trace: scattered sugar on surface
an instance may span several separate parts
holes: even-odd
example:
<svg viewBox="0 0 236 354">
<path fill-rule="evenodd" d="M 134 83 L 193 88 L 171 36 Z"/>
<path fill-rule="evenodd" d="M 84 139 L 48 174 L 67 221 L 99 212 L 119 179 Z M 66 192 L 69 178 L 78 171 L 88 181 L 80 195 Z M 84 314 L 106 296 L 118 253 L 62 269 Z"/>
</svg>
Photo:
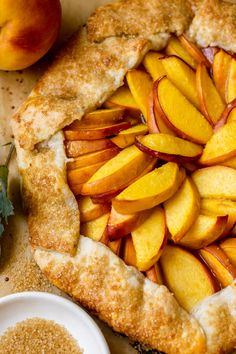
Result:
<svg viewBox="0 0 236 354">
<path fill-rule="evenodd" d="M 0 353 L 3 354 L 64 354 L 66 353 L 71 354 L 82 354 L 83 352 L 79 347 L 77 342 L 65 328 L 53 321 L 37 318 L 31 318 L 18 323 L 14 327 L 10 327 L 0 338 Z"/>
</svg>

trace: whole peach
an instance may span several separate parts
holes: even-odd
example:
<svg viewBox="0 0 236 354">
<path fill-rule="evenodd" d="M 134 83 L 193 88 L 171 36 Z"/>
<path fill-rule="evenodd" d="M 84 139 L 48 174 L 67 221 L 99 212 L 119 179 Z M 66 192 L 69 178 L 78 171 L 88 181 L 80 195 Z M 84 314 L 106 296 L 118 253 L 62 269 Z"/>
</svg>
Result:
<svg viewBox="0 0 236 354">
<path fill-rule="evenodd" d="M 53 44 L 57 37 L 60 29 L 61 21 L 61 9 L 60 0 L 0 0 L 0 70 L 17 70 L 25 68 L 33 64 L 47 52 Z"/>
</svg>

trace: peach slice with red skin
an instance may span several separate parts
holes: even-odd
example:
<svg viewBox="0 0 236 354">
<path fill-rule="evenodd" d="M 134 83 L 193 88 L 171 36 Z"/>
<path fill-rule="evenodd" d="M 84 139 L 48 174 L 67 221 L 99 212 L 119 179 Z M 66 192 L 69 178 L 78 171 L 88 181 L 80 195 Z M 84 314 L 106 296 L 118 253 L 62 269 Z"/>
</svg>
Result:
<svg viewBox="0 0 236 354">
<path fill-rule="evenodd" d="M 82 128 L 75 130 L 70 130 L 67 127 L 64 131 L 65 138 L 68 140 L 94 140 L 101 139 L 117 134 L 121 131 L 130 128 L 131 124 L 128 122 L 121 122 L 116 124 L 99 127 L 92 127 Z"/>
<path fill-rule="evenodd" d="M 124 240 L 123 255 L 124 262 L 128 265 L 136 267 L 136 255 L 135 250 L 131 236 L 127 236 Z"/>
<path fill-rule="evenodd" d="M 162 285 L 163 283 L 163 278 L 160 267 L 158 263 L 155 263 L 150 269 L 145 272 L 147 278 L 153 282 L 157 284 Z"/>
<path fill-rule="evenodd" d="M 113 199 L 112 203 L 115 209 L 122 214 L 133 213 L 144 210 L 149 209 L 167 200 L 176 192 L 180 185 L 183 181 L 183 177 L 180 172 L 178 165 L 175 163 L 170 162 L 160 167 L 155 169 L 151 172 L 140 178 L 136 181 L 127 187 L 126 189 Z"/>
<path fill-rule="evenodd" d="M 151 76 L 154 81 L 155 81 L 164 75 L 166 75 L 166 73 L 161 60 L 158 60 L 164 56 L 162 53 L 155 52 L 149 51 L 145 56 L 143 60 L 143 64 L 146 70 Z"/>
<path fill-rule="evenodd" d="M 229 122 L 236 120 L 236 114 L 235 115 L 235 120 L 233 117 L 234 115 L 232 115 L 234 111 L 236 113 L 236 97 L 233 101 L 227 104 L 222 114 L 220 119 L 215 126 L 214 129 L 215 132 L 220 128 Z"/>
<path fill-rule="evenodd" d="M 196 88 L 196 75 L 193 69 L 187 64 L 183 60 L 176 56 L 165 56 L 160 60 L 162 64 L 165 69 L 167 77 L 180 91 L 196 108 L 200 109 L 200 103 Z"/>
<path fill-rule="evenodd" d="M 234 57 L 233 57 L 230 64 L 228 76 L 227 85 L 227 102 L 230 102 L 236 98 L 236 58 Z"/>
<path fill-rule="evenodd" d="M 211 125 L 215 125 L 219 120 L 223 112 L 225 107 L 224 103 L 213 82 L 208 73 L 206 68 L 204 64 L 199 64 L 197 68 L 196 75 L 196 83 L 197 91 L 199 96 L 201 111 L 210 123 Z"/>
<path fill-rule="evenodd" d="M 163 273 L 165 283 L 176 298 L 182 307 L 189 311 L 199 302 L 212 294 L 217 290 L 217 286 L 207 267 L 196 257 L 191 253 L 186 250 L 179 247 L 180 246 L 167 245 L 164 250 L 160 259 L 161 268 Z"/>
<path fill-rule="evenodd" d="M 149 134 L 145 136 L 141 137 L 141 136 L 137 137 L 135 143 L 138 148 L 142 151 L 154 157 L 159 158 L 166 161 L 170 161 L 180 163 L 193 161 L 199 159 L 202 153 L 202 147 L 198 145 L 180 138 L 172 136 L 165 134 L 160 133 L 158 134 Z"/>
<path fill-rule="evenodd" d="M 87 140 L 69 141 L 65 142 L 65 145 L 67 157 L 75 158 L 82 155 L 102 150 L 116 147 L 116 146 L 111 140 L 107 139 L 101 139 L 99 140 L 95 140 L 91 141 Z"/>
<path fill-rule="evenodd" d="M 220 247 L 214 244 L 211 245 L 206 247 L 198 251 L 201 257 L 205 262 L 221 285 L 223 287 L 225 287 L 231 284 L 236 277 L 236 269 L 231 263 L 228 257 L 227 256 Z"/>
<path fill-rule="evenodd" d="M 200 49 L 191 41 L 188 38 L 185 34 L 182 34 L 182 35 L 178 37 L 180 42 L 182 45 L 190 55 L 194 58 L 197 63 L 206 65 L 209 68 L 211 68 L 211 64 Z"/>
<path fill-rule="evenodd" d="M 228 167 L 217 165 L 216 166 L 212 166 L 200 169 L 199 169 L 192 174 L 193 180 L 197 187 L 201 197 L 204 198 L 218 198 L 236 200 L 236 170 Z"/>
<path fill-rule="evenodd" d="M 183 246 L 187 248 L 194 249 L 199 249 L 208 245 L 217 240 L 222 234 L 227 224 L 228 216 L 209 216 L 200 214 L 195 221 L 191 227 L 178 243 Z"/>
<path fill-rule="evenodd" d="M 232 58 L 231 56 L 222 49 L 220 49 L 215 55 L 213 61 L 212 69 L 213 73 L 213 77 L 215 85 L 223 100 L 226 101 L 226 93 L 227 81 L 230 65 Z"/>
<path fill-rule="evenodd" d="M 138 213 L 132 214 L 128 214 L 124 215 L 119 213 L 112 207 L 107 226 L 107 233 L 109 237 L 110 241 L 113 241 L 129 234 L 134 230 L 148 217 L 150 211 L 146 211 Z"/>
<path fill-rule="evenodd" d="M 103 161 L 101 162 L 95 163 L 95 164 L 67 171 L 67 176 L 69 185 L 72 186 L 78 184 L 84 183 L 89 180 L 100 167 L 104 165 L 107 161 Z"/>
<path fill-rule="evenodd" d="M 229 259 L 231 263 L 235 268 L 236 266 L 236 238 L 228 238 L 220 243 L 220 248 L 222 249 Z"/>
<path fill-rule="evenodd" d="M 171 239 L 175 242 L 179 242 L 183 238 L 186 233 L 191 227 L 199 214 L 200 208 L 200 197 L 197 189 L 190 177 L 187 177 L 177 192 L 168 200 L 164 204 L 164 208 L 165 210 L 167 227 L 171 235 Z"/>
<path fill-rule="evenodd" d="M 135 137 L 141 135 L 145 135 L 148 131 L 148 129 L 146 125 L 144 124 L 139 124 L 125 130 L 121 131 L 118 135 L 111 139 L 113 143 L 114 143 L 120 148 L 124 148 L 134 144 L 135 140 Z"/>
<path fill-rule="evenodd" d="M 112 252 L 118 256 L 120 255 L 121 247 L 121 241 L 123 240 L 119 239 L 118 240 L 112 241 L 108 241 L 107 247 L 108 246 L 112 251 Z"/>
<path fill-rule="evenodd" d="M 160 79 L 157 83 L 157 88 L 156 92 L 157 98 L 155 102 L 155 106 L 157 110 L 163 121 L 179 136 L 190 141 L 201 144 L 205 144 L 210 138 L 213 132 L 210 124 L 205 118 L 186 98 L 166 77 Z"/>
<path fill-rule="evenodd" d="M 207 143 L 203 151 L 201 158 L 199 159 L 199 163 L 203 165 L 209 166 L 213 165 L 218 164 L 236 156 L 236 121 L 232 121 L 234 122 L 228 123 L 217 130 Z"/>
<path fill-rule="evenodd" d="M 153 90 L 152 90 L 148 98 L 147 111 L 147 124 L 149 133 L 159 133 L 160 131 L 158 125 L 156 121 L 156 118 L 154 110 L 154 99 Z"/>
<path fill-rule="evenodd" d="M 194 69 L 197 67 L 197 63 L 196 61 L 183 46 L 180 42 L 179 39 L 173 36 L 169 39 L 167 46 L 165 50 L 166 54 L 171 55 L 175 55 L 182 59 L 183 60 Z"/>
<path fill-rule="evenodd" d="M 137 104 L 146 120 L 147 120 L 147 100 L 150 93 L 152 89 L 153 82 L 150 76 L 145 72 L 140 70 L 134 69 L 126 73 L 126 77 L 129 88 Z"/>
<path fill-rule="evenodd" d="M 79 197 L 81 198 L 77 198 L 80 214 L 80 219 L 81 223 L 91 221 L 98 218 L 103 215 L 109 212 L 111 208 L 110 204 L 109 203 L 99 204 L 94 204 L 91 199 L 90 197 Z"/>
</svg>

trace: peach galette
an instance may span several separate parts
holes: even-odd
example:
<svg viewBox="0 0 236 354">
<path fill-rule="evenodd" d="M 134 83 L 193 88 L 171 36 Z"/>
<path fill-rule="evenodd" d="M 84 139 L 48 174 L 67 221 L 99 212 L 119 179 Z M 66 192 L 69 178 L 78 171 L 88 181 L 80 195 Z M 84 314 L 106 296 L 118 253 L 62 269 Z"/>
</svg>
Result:
<svg viewBox="0 0 236 354">
<path fill-rule="evenodd" d="M 23 196 L 28 216 L 31 245 L 35 248 L 35 260 L 51 282 L 95 312 L 116 330 L 151 347 L 169 353 L 229 353 L 236 345 L 236 229 L 236 68 L 235 49 L 236 18 L 230 14 L 236 13 L 236 5 L 215 1 L 192 2 L 172 1 L 138 1 L 117 1 L 99 9 L 90 18 L 86 29 L 82 29 L 60 53 L 55 62 L 41 80 L 13 119 L 13 127 L 16 140 L 18 159 L 23 181 Z M 199 39 L 198 26 L 200 31 L 209 28 L 208 34 Z M 145 23 L 135 24 L 140 14 L 144 15 Z M 223 20 L 228 21 L 224 30 L 220 27 Z M 232 30 L 232 42 L 227 40 Z"/>
</svg>

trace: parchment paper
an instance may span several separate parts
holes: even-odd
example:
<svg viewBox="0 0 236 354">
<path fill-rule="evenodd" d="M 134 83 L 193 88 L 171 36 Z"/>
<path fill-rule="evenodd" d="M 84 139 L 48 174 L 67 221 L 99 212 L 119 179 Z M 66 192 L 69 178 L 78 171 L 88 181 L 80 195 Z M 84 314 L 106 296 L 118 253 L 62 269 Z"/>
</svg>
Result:
<svg viewBox="0 0 236 354">
<path fill-rule="evenodd" d="M 28 241 L 28 232 L 26 222 L 21 207 L 19 186 L 20 186 L 15 156 L 13 156 L 10 166 L 10 189 L 11 195 L 15 208 L 15 216 L 10 218 L 8 227 L 1 241 L 1 245 L 2 253 L 0 259 L 0 296 L 22 291 L 46 291 L 58 294 L 61 293 L 49 284 L 33 261 Z M 10 118 L 16 109 L 27 96 L 30 92 L 36 81 L 42 74 L 52 53 L 32 67 L 22 72 L 4 72 L 0 71 L 0 146 L 12 141 L 12 135 L 9 123 Z M 61 0 L 63 11 L 63 23 L 59 43 L 76 30 L 78 26 L 84 23 L 88 15 L 99 5 L 109 1 L 107 0 Z M 129 344 L 127 339 L 116 334 L 104 324 L 97 320 L 97 322 L 102 330 L 108 342 L 112 354 L 133 354 L 138 353 Z M 9 147 L 0 147 L 0 163 L 4 162 Z"/>
</svg>

